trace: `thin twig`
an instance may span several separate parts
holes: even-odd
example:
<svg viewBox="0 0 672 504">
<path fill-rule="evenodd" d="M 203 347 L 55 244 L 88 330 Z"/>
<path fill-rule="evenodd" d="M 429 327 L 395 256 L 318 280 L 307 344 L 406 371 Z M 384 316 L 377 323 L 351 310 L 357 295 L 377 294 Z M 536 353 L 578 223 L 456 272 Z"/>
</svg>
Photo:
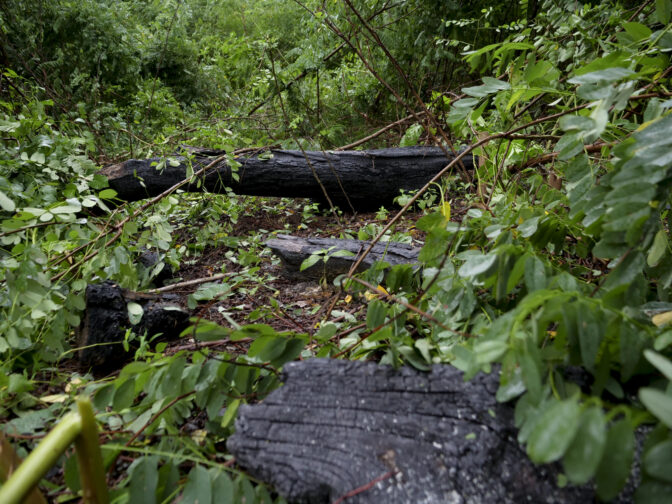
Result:
<svg viewBox="0 0 672 504">
<path fill-rule="evenodd" d="M 232 272 L 228 273 L 217 274 L 209 277 L 198 278 L 173 284 L 158 288 L 150 289 L 145 292 L 149 293 L 160 293 L 200 284 L 208 282 L 213 281 L 219 280 L 229 276 L 233 276 L 239 272 Z"/>
<path fill-rule="evenodd" d="M 334 501 L 333 504 L 340 504 L 344 502 L 347 498 L 353 497 L 370 489 L 374 487 L 377 483 L 386 479 L 393 477 L 399 471 L 389 471 L 382 475 L 359 487 L 348 492 Z"/>
</svg>

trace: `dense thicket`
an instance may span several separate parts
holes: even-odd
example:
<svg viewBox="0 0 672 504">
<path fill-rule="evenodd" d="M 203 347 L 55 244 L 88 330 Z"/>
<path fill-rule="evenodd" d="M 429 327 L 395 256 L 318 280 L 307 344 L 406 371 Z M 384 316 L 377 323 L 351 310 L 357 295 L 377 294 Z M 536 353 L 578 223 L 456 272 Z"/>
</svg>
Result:
<svg viewBox="0 0 672 504">
<path fill-rule="evenodd" d="M 592 2 L 561 0 L 502 2 L 345 0 L 341 2 L 208 0 L 4 0 L 0 5 L 0 410 L 3 431 L 22 440 L 24 450 L 70 408 L 75 393 L 91 393 L 102 425 L 114 496 L 140 502 L 147 494 L 146 480 L 160 502 L 183 495 L 183 503 L 223 494 L 267 502 L 279 498 L 235 469 L 223 449 L 239 404 L 256 400 L 278 385 L 276 370 L 299 355 L 373 360 L 425 369 L 432 363 L 450 363 L 471 376 L 501 363 L 499 401 L 515 401 L 518 438 L 535 464 L 562 461 L 565 473 L 559 484 L 594 483 L 599 499 L 614 498 L 627 479 L 635 452 L 634 431 L 646 424 L 651 430 L 643 449 L 638 502 L 664 502 L 672 497 L 672 330 L 672 248 L 669 241 L 672 175 L 671 0 Z M 263 233 L 235 237 L 235 224 L 245 215 L 263 211 L 304 231 L 315 217 L 313 206 L 288 201 L 270 204 L 233 195 L 196 197 L 176 193 L 151 201 L 121 205 L 98 172 L 99 166 L 131 158 L 164 157 L 186 145 L 225 150 L 235 173 L 234 150 L 273 145 L 288 149 L 327 150 L 366 138 L 356 149 L 431 144 L 480 156 L 473 173 L 455 164 L 425 192 L 399 195 L 404 210 L 392 219 L 386 208 L 365 225 L 339 222 L 336 234 L 349 238 L 423 242 L 421 269 L 375 267 L 344 284 L 338 303 L 310 313 L 310 323 L 285 332 L 270 327 L 277 318 L 303 317 L 311 308 L 286 304 L 272 296 L 242 322 L 231 315 L 267 289 L 272 276 Z M 87 284 L 110 280 L 136 292 L 148 288 L 162 269 L 194 264 L 205 250 L 225 250 L 225 283 L 202 286 L 188 297 L 189 308 L 203 310 L 223 301 L 217 325 L 198 316 L 188 334 L 198 342 L 168 352 L 165 342 L 150 348 L 149 335 L 127 332 L 121 345 L 136 356 L 118 375 L 102 381 L 64 367 L 77 348 L 73 329 L 80 324 Z M 54 494 L 79 491 L 75 457 L 67 456 L 63 472 L 44 488 Z M 409 208 L 424 215 L 412 227 L 394 228 Z M 578 367 L 590 378 L 581 389 L 563 377 Z M 149 248 L 160 258 L 148 267 L 134 260 Z M 136 324 L 143 308 L 131 301 L 128 319 Z M 210 340 L 233 341 L 239 347 L 208 347 Z M 311 265 L 328 258 L 330 249 L 311 257 Z M 347 308 L 359 293 L 363 308 Z"/>
</svg>

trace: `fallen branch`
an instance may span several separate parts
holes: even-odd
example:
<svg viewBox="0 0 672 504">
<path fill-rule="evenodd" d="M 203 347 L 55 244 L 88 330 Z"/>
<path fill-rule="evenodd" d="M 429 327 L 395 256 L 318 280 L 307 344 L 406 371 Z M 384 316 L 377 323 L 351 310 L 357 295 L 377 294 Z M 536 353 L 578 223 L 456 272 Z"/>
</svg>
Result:
<svg viewBox="0 0 672 504">
<path fill-rule="evenodd" d="M 161 194 L 177 185 L 184 190 L 194 192 L 208 191 L 218 193 L 232 192 L 243 195 L 310 198 L 320 202 L 330 201 L 346 210 L 374 210 L 391 203 L 402 191 L 418 190 L 453 158 L 439 147 L 408 147 L 358 151 L 298 151 L 276 150 L 235 158 L 240 167 L 233 171 L 223 156 L 210 163 L 210 158 L 195 157 L 194 170 L 207 163 L 210 172 L 185 181 L 190 169 L 188 160 L 177 156 L 172 163 L 164 163 L 162 159 L 132 160 L 103 168 L 100 173 L 107 177 L 110 187 L 115 190 L 119 199 L 126 201 L 135 201 Z M 472 158 L 465 158 L 464 164 L 473 169 Z M 160 171 L 155 168 L 160 163 L 165 166 Z"/>
</svg>

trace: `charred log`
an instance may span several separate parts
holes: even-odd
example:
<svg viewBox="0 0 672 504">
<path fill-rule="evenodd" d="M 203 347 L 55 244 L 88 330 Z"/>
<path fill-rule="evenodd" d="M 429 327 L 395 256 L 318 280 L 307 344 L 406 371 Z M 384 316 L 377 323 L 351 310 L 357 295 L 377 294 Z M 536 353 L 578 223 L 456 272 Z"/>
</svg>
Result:
<svg viewBox="0 0 672 504">
<path fill-rule="evenodd" d="M 399 370 L 369 362 L 311 359 L 286 365 L 282 377 L 285 385 L 271 393 L 261 404 L 241 406 L 236 424 L 236 432 L 226 443 L 239 464 L 255 477 L 271 484 L 290 502 L 305 503 L 341 502 L 346 495 L 348 503 L 410 502 L 501 503 L 537 502 L 570 504 L 595 501 L 594 490 L 589 486 L 559 488 L 556 481 L 561 471 L 558 465 L 534 466 L 517 441 L 513 406 L 496 402 L 497 376 L 481 374 L 465 383 L 461 372 L 450 366 L 434 366 L 431 373 L 421 373 L 406 367 Z M 632 486 L 620 498 L 619 502 L 629 502 L 632 497 Z"/>
<path fill-rule="evenodd" d="M 410 191 L 421 188 L 454 158 L 437 147 L 409 147 L 374 150 L 330 152 L 278 150 L 237 157 L 236 161 L 241 164 L 235 171 L 236 178 L 226 160 L 219 161 L 202 177 L 184 186 L 183 190 L 195 192 L 205 190 L 217 193 L 225 193 L 227 188 L 240 195 L 309 198 L 326 204 L 330 201 L 345 211 L 355 211 L 376 209 L 383 205 L 390 205 L 401 190 Z M 159 158 L 143 160 L 131 160 L 103 168 L 100 173 L 107 177 L 111 188 L 117 192 L 117 197 L 125 201 L 135 201 L 158 195 L 186 178 L 188 162 L 187 158 L 176 156 L 169 163 Z M 194 171 L 206 166 L 217 158 L 208 156 L 211 151 L 200 151 L 193 159 Z M 469 155 L 461 160 L 468 169 L 473 168 L 473 160 Z"/>
<path fill-rule="evenodd" d="M 175 339 L 187 327 L 189 314 L 178 307 L 172 300 L 176 297 L 169 294 L 159 295 L 145 295 L 124 290 L 114 283 L 108 281 L 101 284 L 86 286 L 86 308 L 78 331 L 79 361 L 84 368 L 93 368 L 97 371 L 102 372 L 119 366 L 128 357 L 122 346 L 126 330 L 130 328 L 138 335 L 146 334 L 150 337 L 161 333 L 165 339 Z M 143 307 L 143 314 L 139 323 L 134 325 L 129 320 L 127 304 L 134 301 Z"/>
<path fill-rule="evenodd" d="M 289 277 L 312 279 L 326 278 L 330 280 L 341 274 L 347 273 L 363 251 L 368 248 L 370 242 L 357 240 L 318 238 L 304 238 L 286 235 L 278 235 L 274 238 L 269 240 L 265 243 L 282 261 L 285 273 Z M 384 261 L 391 266 L 402 264 L 417 264 L 420 248 L 401 243 L 391 242 L 377 243 L 368 255 L 364 259 L 356 271 L 361 272 L 371 267 L 375 262 Z M 313 255 L 321 255 L 318 262 L 302 271 L 300 269 L 302 262 Z"/>
</svg>

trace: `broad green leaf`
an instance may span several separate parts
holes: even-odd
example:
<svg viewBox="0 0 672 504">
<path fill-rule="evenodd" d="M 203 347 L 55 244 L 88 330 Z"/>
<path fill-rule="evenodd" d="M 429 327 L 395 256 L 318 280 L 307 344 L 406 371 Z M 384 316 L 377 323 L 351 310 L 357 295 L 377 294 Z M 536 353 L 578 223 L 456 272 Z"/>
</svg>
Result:
<svg viewBox="0 0 672 504">
<path fill-rule="evenodd" d="M 304 338 L 298 337 L 287 340 L 285 347 L 282 353 L 271 361 L 271 365 L 278 368 L 282 366 L 286 363 L 295 360 L 300 355 L 306 344 L 306 340 Z"/>
<path fill-rule="evenodd" d="M 418 145 L 417 144 L 424 129 L 421 124 L 416 123 L 409 127 L 406 131 L 400 142 L 400 147 L 405 147 Z"/>
<path fill-rule="evenodd" d="M 226 283 L 207 283 L 200 286 L 192 295 L 194 299 L 200 301 L 207 300 L 211 300 L 225 295 L 231 293 L 231 286 Z"/>
<path fill-rule="evenodd" d="M 135 325 L 139 323 L 143 315 L 144 311 L 141 305 L 135 302 L 127 302 L 127 309 L 129 320 L 132 325 Z"/>
<path fill-rule="evenodd" d="M 658 265 L 658 264 L 666 254 L 668 247 L 668 243 L 667 232 L 661 228 L 655 236 L 654 241 L 649 251 L 647 258 L 647 263 L 649 267 L 654 267 Z"/>
<path fill-rule="evenodd" d="M 220 425 L 223 429 L 229 426 L 235 417 L 241 402 L 241 399 L 233 399 L 229 401 L 226 407 L 225 412 L 222 418 Z"/>
<path fill-rule="evenodd" d="M 625 31 L 631 36 L 633 40 L 638 41 L 649 38 L 652 34 L 652 32 L 649 28 L 642 24 L 637 22 L 628 22 L 623 24 Z"/>
<path fill-rule="evenodd" d="M 487 272 L 496 264 L 497 258 L 497 253 L 485 254 L 476 254 L 469 256 L 463 265 L 459 268 L 458 272 L 459 276 L 464 277 L 473 278 Z"/>
<path fill-rule="evenodd" d="M 624 51 L 614 51 L 601 58 L 595 59 L 575 71 L 575 75 L 578 76 L 605 69 L 614 67 L 627 66 L 631 58 L 631 54 Z"/>
<path fill-rule="evenodd" d="M 203 467 L 199 465 L 195 465 L 189 473 L 187 481 L 180 502 L 184 504 L 212 504 L 212 485 L 209 472 Z"/>
<path fill-rule="evenodd" d="M 485 341 L 477 343 L 474 347 L 474 352 L 476 355 L 477 360 L 480 364 L 484 364 L 496 361 L 498 359 L 508 350 L 508 343 L 504 341 L 490 340 L 492 341 Z"/>
<path fill-rule="evenodd" d="M 263 336 L 256 339 L 250 346 L 248 352 L 248 356 L 253 358 L 256 357 L 263 362 L 268 362 L 281 355 L 285 348 L 287 341 L 284 337 L 276 336 Z"/>
<path fill-rule="evenodd" d="M 68 204 L 64 204 L 54 207 L 50 208 L 49 211 L 54 214 L 68 214 L 75 213 L 81 211 L 81 205 Z"/>
<path fill-rule="evenodd" d="M 602 456 L 606 439 L 606 422 L 602 411 L 596 407 L 590 407 L 581 414 L 577 431 L 575 436 L 568 448 L 563 459 L 563 466 L 569 481 L 575 484 L 583 484 L 589 481 L 596 471 Z"/>
<path fill-rule="evenodd" d="M 645 453 L 643 461 L 645 470 L 649 475 L 668 483 L 672 483 L 672 440 L 669 440 L 659 443 Z"/>
<path fill-rule="evenodd" d="M 522 374 L 523 381 L 530 397 L 530 400 L 536 403 L 540 401 L 541 397 L 541 388 L 542 386 L 540 372 L 538 366 L 533 357 L 529 354 L 525 353 L 519 357 L 519 361 Z"/>
<path fill-rule="evenodd" d="M 541 217 L 542 216 L 536 216 L 526 220 L 518 226 L 518 230 L 523 238 L 528 238 L 532 236 L 537 231 Z"/>
<path fill-rule="evenodd" d="M 541 260 L 534 256 L 530 255 L 525 261 L 524 274 L 525 283 L 527 290 L 531 293 L 535 291 L 539 291 L 546 288 L 547 282 L 545 268 L 544 264 Z"/>
<path fill-rule="evenodd" d="M 153 456 L 143 456 L 136 460 L 132 465 L 131 475 L 129 487 L 129 504 L 152 504 L 156 502 L 156 492 L 158 480 L 158 458 Z"/>
<path fill-rule="evenodd" d="M 111 189 L 108 188 L 103 190 L 98 193 L 98 197 L 101 199 L 114 199 L 117 195 L 118 194 L 115 190 Z"/>
<path fill-rule="evenodd" d="M 666 25 L 670 22 L 671 15 L 672 11 L 672 0 L 656 0 L 656 7 L 655 14 L 657 19 L 661 24 Z"/>
<path fill-rule="evenodd" d="M 545 411 L 529 437 L 527 445 L 527 452 L 533 462 L 538 463 L 547 463 L 555 461 L 561 458 L 572 441 L 576 433 L 579 421 L 580 407 L 574 399 L 557 402 Z"/>
<path fill-rule="evenodd" d="M 16 208 L 14 201 L 7 196 L 3 191 L 0 191 L 0 207 L 4 210 L 8 212 L 14 212 Z"/>
<path fill-rule="evenodd" d="M 125 380 L 115 391 L 113 399 L 113 409 L 118 412 L 131 406 L 135 398 L 135 381 L 132 377 Z"/>
<path fill-rule="evenodd" d="M 181 389 L 175 384 L 179 384 L 186 365 L 186 358 L 182 356 L 178 357 L 174 357 L 170 363 L 162 378 L 160 386 L 161 392 L 165 397 L 170 397 L 178 395 Z"/>
<path fill-rule="evenodd" d="M 653 365 L 670 381 L 672 381 L 672 362 L 663 356 L 657 353 L 650 350 L 645 350 L 644 353 L 645 358 Z"/>
<path fill-rule="evenodd" d="M 212 341 L 222 339 L 229 336 L 231 334 L 231 330 L 215 323 L 207 320 L 194 317 L 190 319 L 193 325 L 185 329 L 180 335 L 180 337 L 194 337 L 200 341 Z"/>
<path fill-rule="evenodd" d="M 506 376 L 502 375 L 500 385 L 496 394 L 496 400 L 499 402 L 507 402 L 525 392 L 526 388 L 522 378 L 520 367 L 516 367 L 511 376 Z"/>
<path fill-rule="evenodd" d="M 304 260 L 300 266 L 300 271 L 303 271 L 319 262 L 319 261 L 323 260 L 324 256 L 316 254 L 313 254 Z"/>
<path fill-rule="evenodd" d="M 510 89 L 510 84 L 506 82 L 490 77 L 484 77 L 483 79 L 484 85 L 464 88 L 462 90 L 465 94 L 476 97 L 484 97 L 502 90 Z"/>
<path fill-rule="evenodd" d="M 582 303 L 583 309 L 578 311 L 577 316 L 577 323 L 579 331 L 579 341 L 582 360 L 585 367 L 592 372 L 594 370 L 598 352 L 604 333 L 605 327 L 601 316 L 601 312 L 595 310 L 591 310 L 587 303 Z"/>
<path fill-rule="evenodd" d="M 639 391 L 639 397 L 641 401 L 651 413 L 655 416 L 662 422 L 670 428 L 672 428 L 672 397 L 657 389 L 649 388 L 641 388 Z"/>
<path fill-rule="evenodd" d="M 383 324 L 387 313 L 387 307 L 384 303 L 379 300 L 372 300 L 368 306 L 366 318 L 366 324 L 368 329 L 373 329 Z"/>
<path fill-rule="evenodd" d="M 329 254 L 329 257 L 352 257 L 356 255 L 356 254 L 350 251 L 346 250 L 338 250 L 333 253 L 334 254 Z"/>
<path fill-rule="evenodd" d="M 169 461 L 166 461 L 159 470 L 159 475 L 157 487 L 157 500 L 160 502 L 164 502 L 173 492 L 175 488 L 177 488 L 180 477 L 178 469 L 175 464 Z"/>
<path fill-rule="evenodd" d="M 234 502 L 234 485 L 227 473 L 224 471 L 216 469 L 211 469 L 210 471 L 212 480 L 213 480 L 212 486 L 214 501 L 218 503 L 226 504 Z"/>
<path fill-rule="evenodd" d="M 607 433 L 603 455 L 597 470 L 595 478 L 597 495 L 604 501 L 608 501 L 616 497 L 625 484 L 629 476 L 634 453 L 634 446 L 635 442 L 633 429 L 631 424 L 628 420 L 624 419 L 613 424 Z"/>
<path fill-rule="evenodd" d="M 657 352 L 663 350 L 672 344 L 672 330 L 667 330 L 667 331 L 658 336 L 654 342 L 654 348 Z"/>
<path fill-rule="evenodd" d="M 586 84 L 602 82 L 615 82 L 631 76 L 635 74 L 635 72 L 627 68 L 619 67 L 604 68 L 606 69 L 591 72 L 576 76 L 567 81 L 573 84 Z"/>
<path fill-rule="evenodd" d="M 672 501 L 672 484 L 668 484 L 652 479 L 647 479 L 640 483 L 635 493 L 634 497 L 637 504 L 666 504 Z"/>
</svg>

